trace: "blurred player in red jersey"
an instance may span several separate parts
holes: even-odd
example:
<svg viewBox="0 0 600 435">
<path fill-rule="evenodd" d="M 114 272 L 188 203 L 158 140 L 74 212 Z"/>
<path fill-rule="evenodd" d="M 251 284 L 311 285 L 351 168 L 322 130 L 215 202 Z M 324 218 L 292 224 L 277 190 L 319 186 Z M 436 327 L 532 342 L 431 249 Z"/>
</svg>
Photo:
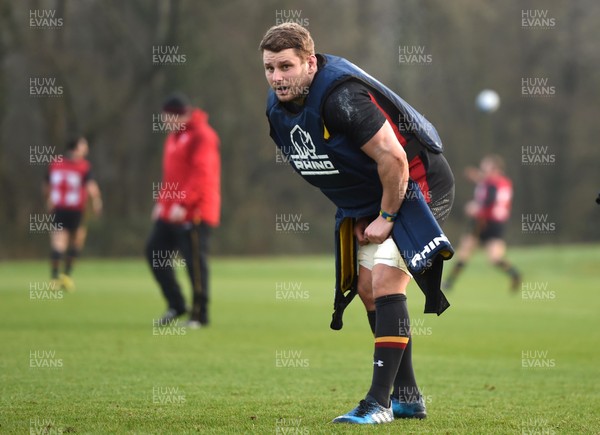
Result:
<svg viewBox="0 0 600 435">
<path fill-rule="evenodd" d="M 506 244 L 503 238 L 505 227 L 510 215 L 512 199 L 512 182 L 504 174 L 504 163 L 502 157 L 495 155 L 490 155 L 483 158 L 480 164 L 480 168 L 467 168 L 464 173 L 468 179 L 476 184 L 474 200 L 470 201 L 465 208 L 466 215 L 471 219 L 472 231 L 462 237 L 457 254 L 458 260 L 444 286 L 445 290 L 450 290 L 458 276 L 465 266 L 479 242 L 484 245 L 490 262 L 509 275 L 511 282 L 511 290 L 517 291 L 521 281 L 521 276 L 518 270 L 505 259 Z"/>
<path fill-rule="evenodd" d="M 71 291 L 75 290 L 74 282 L 70 277 L 75 259 L 83 249 L 87 231 L 85 226 L 82 222 L 88 196 L 91 198 L 93 211 L 98 216 L 102 210 L 102 202 L 100 190 L 96 182 L 91 176 L 91 165 L 86 158 L 89 149 L 87 140 L 81 136 L 68 142 L 66 155 L 58 159 L 50 164 L 43 189 L 47 208 L 54 216 L 54 222 L 60 230 L 50 233 L 51 249 L 51 273 L 52 279 L 57 281 L 61 288 Z M 64 273 L 59 273 L 60 263 L 64 258 Z"/>
<path fill-rule="evenodd" d="M 207 258 L 210 230 L 220 223 L 220 164 L 219 137 L 208 121 L 208 114 L 190 105 L 186 96 L 174 93 L 163 104 L 163 121 L 170 132 L 165 141 L 163 159 L 163 176 L 159 187 L 154 193 L 157 201 L 152 214 L 154 227 L 146 246 L 146 258 L 168 304 L 167 310 L 159 321 L 164 326 L 187 312 L 185 301 L 175 275 L 173 254 L 178 251 L 183 256 L 192 285 L 193 301 L 188 326 L 195 328 L 208 325 L 209 282 Z"/>
</svg>

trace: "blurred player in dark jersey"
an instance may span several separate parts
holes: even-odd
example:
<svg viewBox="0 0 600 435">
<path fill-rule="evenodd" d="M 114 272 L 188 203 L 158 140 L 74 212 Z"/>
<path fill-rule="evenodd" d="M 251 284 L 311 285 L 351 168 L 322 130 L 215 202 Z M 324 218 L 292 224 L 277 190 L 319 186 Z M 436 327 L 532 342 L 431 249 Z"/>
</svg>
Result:
<svg viewBox="0 0 600 435">
<path fill-rule="evenodd" d="M 485 247 L 489 261 L 510 277 L 512 290 L 517 291 L 521 281 L 521 273 L 505 258 L 506 252 L 506 244 L 503 238 L 506 224 L 510 216 L 513 192 L 511 181 L 504 174 L 504 163 L 502 157 L 495 155 L 490 155 L 483 158 L 480 164 L 480 168 L 467 168 L 464 173 L 468 179 L 476 184 L 474 199 L 465 206 L 465 213 L 470 219 L 471 231 L 462 237 L 457 254 L 458 260 L 443 287 L 448 290 L 452 288 L 458 276 L 465 266 L 476 247 L 480 244 Z"/>
<path fill-rule="evenodd" d="M 66 155 L 50 164 L 43 189 L 47 208 L 54 216 L 54 222 L 60 230 L 50 233 L 51 249 L 51 278 L 57 282 L 60 287 L 72 292 L 75 288 L 71 275 L 74 262 L 83 248 L 87 232 L 83 219 L 88 196 L 91 198 L 93 211 L 98 216 L 102 211 L 102 202 L 100 190 L 91 173 L 91 166 L 86 157 L 88 153 L 88 142 L 82 136 L 68 142 Z M 64 269 L 60 274 L 60 264 L 64 260 Z"/>
</svg>

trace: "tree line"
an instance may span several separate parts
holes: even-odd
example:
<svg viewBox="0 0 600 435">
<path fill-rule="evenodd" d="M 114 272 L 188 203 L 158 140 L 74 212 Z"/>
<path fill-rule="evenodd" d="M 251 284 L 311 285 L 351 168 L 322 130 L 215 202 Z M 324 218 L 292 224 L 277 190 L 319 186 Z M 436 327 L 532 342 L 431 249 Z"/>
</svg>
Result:
<svg viewBox="0 0 600 435">
<path fill-rule="evenodd" d="M 105 208 L 102 218 L 89 220 L 88 255 L 140 255 L 150 226 L 153 185 L 160 182 L 162 145 L 166 134 L 155 123 L 163 98 L 175 89 L 187 93 L 195 104 L 207 111 L 221 138 L 223 213 L 222 225 L 214 234 L 212 251 L 225 255 L 332 252 L 334 207 L 293 173 L 270 140 L 264 111 L 267 88 L 257 44 L 268 27 L 283 21 L 296 21 L 312 30 L 317 51 L 344 56 L 387 84 L 434 123 L 442 138 L 457 181 L 456 203 L 446 229 L 455 241 L 464 227 L 463 206 L 473 193 L 461 172 L 489 152 L 503 155 L 516 190 L 508 241 L 518 244 L 585 242 L 600 240 L 599 211 L 594 201 L 600 188 L 597 108 L 600 87 L 597 18 L 600 6 L 591 0 L 486 2 L 429 0 L 265 1 L 233 0 L 221 2 L 181 0 L 86 1 L 52 0 L 0 1 L 0 190 L 3 194 L 0 212 L 0 258 L 46 256 L 47 237 L 29 231 L 30 216 L 45 212 L 40 189 L 46 169 L 45 156 L 61 152 L 68 138 L 79 133 L 88 137 L 94 174 L 104 194 Z M 473 99 L 484 88 L 496 89 L 502 99 L 499 111 L 489 114 L 476 111 Z M 528 231 L 525 223 L 531 219 L 553 224 L 553 231 Z M 300 223 L 284 227 L 281 222 Z"/>
</svg>

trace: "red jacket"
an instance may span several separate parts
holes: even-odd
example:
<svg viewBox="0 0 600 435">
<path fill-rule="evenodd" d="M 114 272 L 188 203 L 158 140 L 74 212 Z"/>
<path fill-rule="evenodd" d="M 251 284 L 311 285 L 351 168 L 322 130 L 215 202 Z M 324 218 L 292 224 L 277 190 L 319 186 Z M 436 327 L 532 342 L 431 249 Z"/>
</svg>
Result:
<svg viewBox="0 0 600 435">
<path fill-rule="evenodd" d="M 203 222 L 211 226 L 218 226 L 220 221 L 220 165 L 219 138 L 216 132 L 208 123 L 208 115 L 200 109 L 194 109 L 191 118 L 181 130 L 171 132 L 167 137 L 165 142 L 163 160 L 163 177 L 158 196 L 158 203 L 162 206 L 159 218 L 167 221 L 172 204 L 178 203 L 185 207 L 187 212 L 186 221 Z"/>
</svg>

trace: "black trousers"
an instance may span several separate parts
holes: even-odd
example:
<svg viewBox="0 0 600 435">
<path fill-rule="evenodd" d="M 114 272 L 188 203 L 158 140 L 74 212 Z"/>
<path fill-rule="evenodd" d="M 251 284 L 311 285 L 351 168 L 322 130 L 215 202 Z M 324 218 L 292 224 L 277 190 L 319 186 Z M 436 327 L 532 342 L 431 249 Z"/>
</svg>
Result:
<svg viewBox="0 0 600 435">
<path fill-rule="evenodd" d="M 209 291 L 208 285 L 209 279 L 207 259 L 210 227 L 202 223 L 198 225 L 187 224 L 181 225 L 172 224 L 161 220 L 157 220 L 151 233 L 146 246 L 146 256 L 154 276 L 160 287 L 169 307 L 181 314 L 186 311 L 185 299 L 175 275 L 175 268 L 184 265 L 180 257 L 183 257 L 191 283 L 193 295 L 190 319 L 199 321 L 204 324 L 208 323 L 208 315 Z M 176 256 L 178 251 L 180 256 Z"/>
</svg>

